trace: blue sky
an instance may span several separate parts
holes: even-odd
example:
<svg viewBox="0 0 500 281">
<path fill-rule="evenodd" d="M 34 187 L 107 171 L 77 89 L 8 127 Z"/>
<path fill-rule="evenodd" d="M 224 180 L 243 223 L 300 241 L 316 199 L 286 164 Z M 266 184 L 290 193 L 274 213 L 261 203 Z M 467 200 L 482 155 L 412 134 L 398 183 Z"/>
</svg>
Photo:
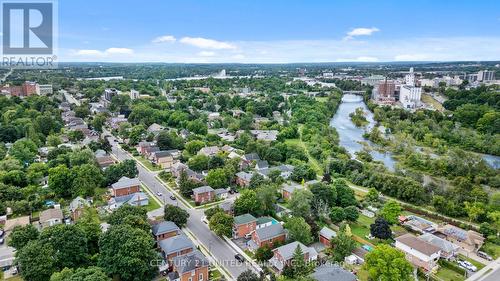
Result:
<svg viewBox="0 0 500 281">
<path fill-rule="evenodd" d="M 59 0 L 59 58 L 64 61 L 185 62 L 223 62 L 276 63 L 301 62 L 436 60 L 442 61 L 465 60 L 500 60 L 500 1 L 418 1 L 384 1 L 380 0 L 350 1 L 241 0 L 237 1 L 168 1 L 154 0 L 132 1 Z"/>
</svg>

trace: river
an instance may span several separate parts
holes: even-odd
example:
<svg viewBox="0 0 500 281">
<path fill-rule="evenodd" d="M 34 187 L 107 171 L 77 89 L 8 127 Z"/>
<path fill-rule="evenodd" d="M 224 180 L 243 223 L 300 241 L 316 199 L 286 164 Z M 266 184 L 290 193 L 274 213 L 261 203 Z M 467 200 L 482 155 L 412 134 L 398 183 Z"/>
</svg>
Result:
<svg viewBox="0 0 500 281">
<path fill-rule="evenodd" d="M 339 135 L 340 145 L 344 147 L 350 153 L 352 157 L 356 157 L 354 153 L 363 149 L 361 142 L 367 143 L 375 148 L 377 145 L 368 140 L 364 139 L 363 135 L 366 130 L 370 131 L 376 123 L 373 118 L 373 113 L 368 109 L 361 96 L 350 94 L 346 94 L 342 96 L 342 101 L 336 113 L 330 122 L 330 126 L 335 127 Z M 388 152 L 384 153 L 373 150 L 370 153 L 374 160 L 383 162 L 390 171 L 394 171 L 396 162 L 392 157 L 392 154 Z M 355 111 L 356 108 L 361 108 L 364 110 L 366 119 L 370 123 L 364 128 L 356 127 L 350 118 L 349 114 Z"/>
<path fill-rule="evenodd" d="M 340 145 L 344 147 L 350 153 L 352 157 L 355 157 L 355 152 L 360 151 L 363 149 L 362 143 L 366 143 L 375 148 L 378 146 L 363 137 L 365 130 L 370 131 L 374 127 L 376 123 L 373 118 L 373 113 L 368 108 L 363 100 L 362 96 L 350 94 L 343 94 L 342 101 L 336 113 L 330 122 L 330 126 L 335 127 L 339 135 Z M 396 162 L 392 157 L 392 155 L 389 151 L 384 153 L 373 150 L 370 153 L 374 160 L 382 162 L 390 171 L 394 171 Z M 362 108 L 365 113 L 365 117 L 369 123 L 365 128 L 356 127 L 350 118 L 349 114 L 355 111 L 357 108 Z M 500 169 L 500 156 L 485 154 L 480 154 L 483 159 L 492 167 L 496 169 Z"/>
</svg>

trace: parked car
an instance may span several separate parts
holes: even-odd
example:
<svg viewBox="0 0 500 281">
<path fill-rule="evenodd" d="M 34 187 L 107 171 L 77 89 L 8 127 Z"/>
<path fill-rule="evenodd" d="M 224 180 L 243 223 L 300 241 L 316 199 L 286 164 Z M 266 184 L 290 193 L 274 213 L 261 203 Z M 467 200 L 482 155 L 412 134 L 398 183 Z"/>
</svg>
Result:
<svg viewBox="0 0 500 281">
<path fill-rule="evenodd" d="M 156 192 L 156 195 L 160 197 L 163 195 L 161 192 Z"/>
<path fill-rule="evenodd" d="M 0 237 L 3 237 L 4 234 L 4 230 L 0 229 Z"/>
<path fill-rule="evenodd" d="M 471 263 L 467 261 L 459 260 L 458 262 L 459 266 L 470 271 L 475 272 L 477 271 L 477 267 L 472 264 Z"/>
<path fill-rule="evenodd" d="M 209 222 L 206 216 L 203 216 L 201 219 L 202 222 L 208 225 L 209 223 Z"/>
<path fill-rule="evenodd" d="M 484 252 L 483 251 L 479 251 L 478 250 L 477 255 L 480 257 L 485 259 L 489 261 L 492 261 L 493 259 L 493 258 Z"/>
<path fill-rule="evenodd" d="M 245 262 L 245 258 L 240 254 L 236 254 L 235 257 L 236 260 L 242 263 Z"/>
<path fill-rule="evenodd" d="M 4 238 L 0 238 L 0 245 L 3 245 L 4 243 Z"/>
<path fill-rule="evenodd" d="M 176 197 L 174 195 L 170 195 L 169 199 L 170 198 L 172 200 L 176 200 Z"/>
</svg>

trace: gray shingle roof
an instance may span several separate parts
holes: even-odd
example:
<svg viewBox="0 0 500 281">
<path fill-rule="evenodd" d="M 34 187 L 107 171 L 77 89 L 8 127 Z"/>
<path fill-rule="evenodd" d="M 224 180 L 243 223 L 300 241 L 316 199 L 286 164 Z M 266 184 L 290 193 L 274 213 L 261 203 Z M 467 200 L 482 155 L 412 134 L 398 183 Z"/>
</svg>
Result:
<svg viewBox="0 0 500 281">
<path fill-rule="evenodd" d="M 329 239 L 333 238 L 331 237 L 336 237 L 337 235 L 335 231 L 325 226 L 320 231 L 320 235 Z"/>
<path fill-rule="evenodd" d="M 184 273 L 189 272 L 197 268 L 208 266 L 209 266 L 209 262 L 206 258 L 200 251 L 196 250 L 192 252 L 182 256 L 175 257 L 172 261 L 172 262 L 176 269 L 179 274 L 181 275 Z"/>
<path fill-rule="evenodd" d="M 201 186 L 203 187 L 194 188 L 193 191 L 194 194 L 209 192 L 214 191 L 214 189 L 212 187 L 208 186 Z"/>
<path fill-rule="evenodd" d="M 118 182 L 114 183 L 111 187 L 114 189 L 118 189 L 127 187 L 136 186 L 140 185 L 140 182 L 138 178 L 133 178 L 131 179 L 127 177 L 121 177 Z"/>
<path fill-rule="evenodd" d="M 458 245 L 453 244 L 453 243 L 434 235 L 430 233 L 426 233 L 418 237 L 420 239 L 425 241 L 438 247 L 442 250 L 448 253 L 450 253 L 456 251 L 460 248 Z"/>
<path fill-rule="evenodd" d="M 156 224 L 152 226 L 152 232 L 154 235 L 158 235 L 174 231 L 180 231 L 179 227 L 174 223 L 170 221 L 163 221 L 163 222 Z"/>
<path fill-rule="evenodd" d="M 275 224 L 273 225 L 257 229 L 256 231 L 256 235 L 258 236 L 260 240 L 267 240 L 281 235 L 285 233 L 283 228 L 281 224 Z"/>
<path fill-rule="evenodd" d="M 297 246 L 299 246 L 304 254 L 308 252 L 310 257 L 317 255 L 317 252 L 312 247 L 308 247 L 301 243 L 301 242 L 296 241 L 279 247 L 275 249 L 275 251 L 279 251 L 280 255 L 282 256 L 284 260 L 288 260 L 292 258 Z"/>
<path fill-rule="evenodd" d="M 353 281 L 357 280 L 356 276 L 352 273 L 342 268 L 337 265 L 331 264 L 326 264 L 316 268 L 314 272 L 311 276 L 315 279 L 319 281 L 329 281 L 333 280 L 338 281 Z"/>
<path fill-rule="evenodd" d="M 192 248 L 193 249 L 195 248 L 192 242 L 186 235 L 182 234 L 180 235 L 171 237 L 160 241 L 159 245 L 163 252 L 167 255 L 186 249 Z"/>
</svg>

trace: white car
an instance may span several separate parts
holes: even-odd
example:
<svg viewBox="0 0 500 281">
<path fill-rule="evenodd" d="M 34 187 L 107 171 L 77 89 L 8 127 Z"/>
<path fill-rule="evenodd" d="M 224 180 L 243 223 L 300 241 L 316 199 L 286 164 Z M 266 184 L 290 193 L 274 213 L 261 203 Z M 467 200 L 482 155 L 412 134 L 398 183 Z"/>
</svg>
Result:
<svg viewBox="0 0 500 281">
<path fill-rule="evenodd" d="M 473 272 L 476 272 L 477 271 L 477 267 L 470 263 L 471 262 L 465 261 L 459 261 L 458 263 L 461 267 Z"/>
<path fill-rule="evenodd" d="M 209 221 L 208 221 L 206 216 L 203 216 L 201 219 L 202 222 L 208 225 L 209 223 Z"/>
<path fill-rule="evenodd" d="M 156 195 L 160 197 L 163 195 L 161 192 L 156 192 Z"/>
</svg>

